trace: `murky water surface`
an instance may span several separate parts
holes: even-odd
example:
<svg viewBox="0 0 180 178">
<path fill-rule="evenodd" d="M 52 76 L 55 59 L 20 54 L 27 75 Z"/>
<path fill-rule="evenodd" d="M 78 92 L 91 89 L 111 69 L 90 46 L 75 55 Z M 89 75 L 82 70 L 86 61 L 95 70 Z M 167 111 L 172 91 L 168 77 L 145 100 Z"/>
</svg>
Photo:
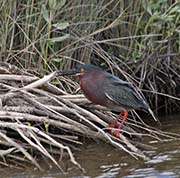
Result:
<svg viewBox="0 0 180 178">
<path fill-rule="evenodd" d="M 149 141 L 146 143 L 158 148 L 154 150 L 145 152 L 152 158 L 148 161 L 136 160 L 127 154 L 112 147 L 106 144 L 102 143 L 94 143 L 90 144 L 85 148 L 79 152 L 75 155 L 77 160 L 85 169 L 87 173 L 83 174 L 73 165 L 69 164 L 68 173 L 66 174 L 62 174 L 55 168 L 49 171 L 41 172 L 33 170 L 32 169 L 20 171 L 8 168 L 0 169 L 0 177 L 3 178 L 41 178 L 39 177 L 46 178 L 117 178 L 155 178 L 180 178 L 180 140 L 176 141 L 169 140 L 161 143 L 153 140 L 149 144 Z M 180 115 L 165 118 L 162 123 L 164 131 L 177 133 L 180 134 Z"/>
</svg>

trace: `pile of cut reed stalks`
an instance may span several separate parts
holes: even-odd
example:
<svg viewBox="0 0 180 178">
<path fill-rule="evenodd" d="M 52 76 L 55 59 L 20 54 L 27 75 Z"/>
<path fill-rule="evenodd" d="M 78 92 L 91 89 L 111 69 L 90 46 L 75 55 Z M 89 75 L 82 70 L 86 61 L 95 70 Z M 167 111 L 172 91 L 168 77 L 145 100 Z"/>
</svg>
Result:
<svg viewBox="0 0 180 178">
<path fill-rule="evenodd" d="M 142 139 L 138 139 L 139 137 L 143 138 L 148 137 L 161 141 L 168 138 L 173 139 L 177 137 L 175 134 L 167 133 L 161 131 L 153 128 L 147 125 L 139 118 L 135 112 L 131 112 L 133 117 L 128 119 L 119 138 L 112 136 L 106 127 L 110 123 L 116 118 L 116 115 L 107 109 L 99 106 L 93 105 L 81 94 L 69 94 L 66 90 L 56 87 L 57 81 L 64 81 L 68 80 L 62 77 L 56 79 L 56 71 L 42 78 L 38 77 L 7 63 L 1 62 L 0 65 L 0 146 L 1 165 L 21 168 L 28 164 L 34 164 L 39 170 L 43 170 L 40 161 L 41 158 L 46 159 L 47 165 L 52 163 L 55 165 L 64 173 L 64 169 L 60 166 L 63 159 L 68 159 L 75 165 L 84 171 L 80 164 L 76 161 L 73 155 L 74 150 L 83 146 L 84 142 L 83 143 L 84 138 L 95 140 L 101 140 L 111 145 L 114 149 L 118 149 L 127 153 L 134 158 L 148 159 L 147 155 L 142 152 L 146 149 L 153 149 L 153 147 L 142 143 Z M 57 161 L 57 156 L 61 158 Z"/>
</svg>

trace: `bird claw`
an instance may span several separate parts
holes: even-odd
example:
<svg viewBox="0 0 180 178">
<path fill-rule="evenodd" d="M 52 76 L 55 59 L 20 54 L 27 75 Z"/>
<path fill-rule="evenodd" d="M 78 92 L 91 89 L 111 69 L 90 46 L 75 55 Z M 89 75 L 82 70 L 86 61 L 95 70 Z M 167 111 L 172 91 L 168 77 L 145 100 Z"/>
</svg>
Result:
<svg viewBox="0 0 180 178">
<path fill-rule="evenodd" d="M 120 137 L 120 132 L 122 132 L 118 129 L 114 129 L 116 128 L 112 127 L 112 125 L 110 125 L 106 127 L 109 131 L 111 135 L 112 135 L 118 138 Z"/>
<path fill-rule="evenodd" d="M 113 124 L 111 124 L 106 127 L 109 131 L 110 133 L 110 134 L 114 136 L 115 137 L 120 138 L 121 131 L 122 130 L 118 129 L 113 128 L 116 126 Z"/>
<path fill-rule="evenodd" d="M 117 130 L 111 130 L 111 135 L 116 136 L 114 137 L 120 138 L 120 130 L 119 129 Z"/>
</svg>

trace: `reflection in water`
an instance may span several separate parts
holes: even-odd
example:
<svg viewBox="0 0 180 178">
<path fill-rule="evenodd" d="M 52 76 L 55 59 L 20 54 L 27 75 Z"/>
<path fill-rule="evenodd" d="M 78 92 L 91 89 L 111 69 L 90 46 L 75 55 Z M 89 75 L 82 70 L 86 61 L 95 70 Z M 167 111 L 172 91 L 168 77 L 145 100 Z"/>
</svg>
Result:
<svg viewBox="0 0 180 178">
<path fill-rule="evenodd" d="M 88 145 L 82 150 L 76 153 L 76 158 L 79 163 L 84 167 L 87 172 L 84 176 L 74 165 L 69 165 L 68 174 L 63 175 L 56 169 L 41 173 L 40 171 L 26 170 L 15 171 L 12 169 L 0 169 L 0 177 L 4 178 L 8 177 L 13 178 L 66 178 L 119 178 L 123 177 L 124 178 L 176 178 L 180 177 L 180 141 L 169 140 L 165 142 L 159 143 L 161 142 L 151 141 L 150 144 L 158 148 L 155 150 L 145 152 L 152 158 L 149 160 L 144 162 L 143 160 L 136 160 L 125 153 L 114 148 L 109 145 L 100 142 Z M 177 119 L 168 119 L 161 124 L 164 126 L 163 130 L 180 134 L 180 120 L 178 116 Z"/>
</svg>

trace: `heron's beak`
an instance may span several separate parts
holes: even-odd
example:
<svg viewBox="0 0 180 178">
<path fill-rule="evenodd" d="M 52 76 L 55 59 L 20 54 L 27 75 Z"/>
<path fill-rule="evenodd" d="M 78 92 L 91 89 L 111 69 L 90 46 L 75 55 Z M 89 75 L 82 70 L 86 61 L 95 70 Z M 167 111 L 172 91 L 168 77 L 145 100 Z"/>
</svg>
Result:
<svg viewBox="0 0 180 178">
<path fill-rule="evenodd" d="M 67 75 L 77 76 L 82 75 L 81 71 L 77 69 L 71 69 L 67 70 L 57 71 L 56 76 L 69 76 Z"/>
</svg>

